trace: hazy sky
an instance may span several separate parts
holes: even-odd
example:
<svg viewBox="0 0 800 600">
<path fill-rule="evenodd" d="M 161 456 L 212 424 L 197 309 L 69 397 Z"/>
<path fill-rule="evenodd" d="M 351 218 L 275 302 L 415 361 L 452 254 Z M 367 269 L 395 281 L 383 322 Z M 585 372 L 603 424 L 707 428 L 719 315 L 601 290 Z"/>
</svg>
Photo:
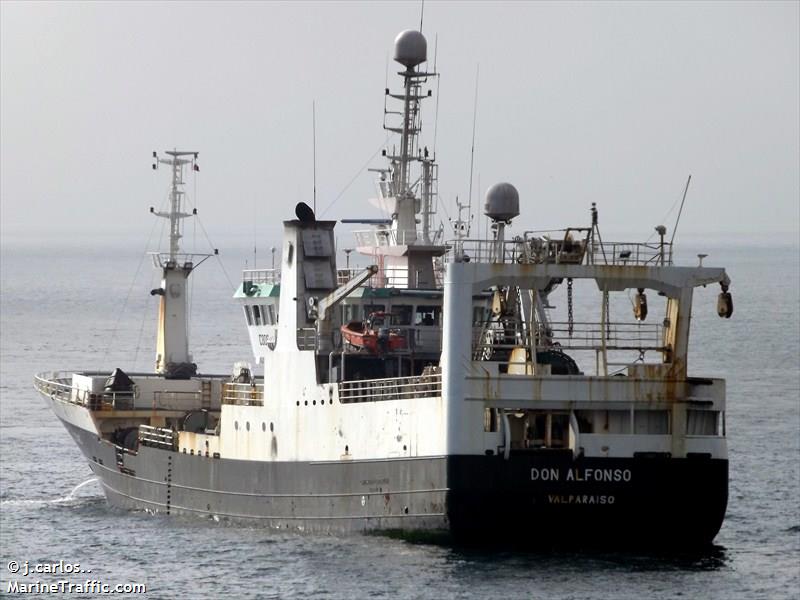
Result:
<svg viewBox="0 0 800 600">
<path fill-rule="evenodd" d="M 187 189 L 199 207 L 204 226 L 214 240 L 253 240 L 254 230 L 264 245 L 276 242 L 279 221 L 292 217 L 296 201 L 312 202 L 312 101 L 316 101 L 318 205 L 321 211 L 341 193 L 383 141 L 382 114 L 387 59 L 398 31 L 419 26 L 420 2 L 287 3 L 139 2 L 0 2 L 0 191 L 4 240 L 32 234 L 72 240 L 110 233 L 145 238 L 153 223 L 147 207 L 164 202 L 167 171 L 151 172 L 151 151 L 176 147 L 200 151 L 201 174 Z M 451 212 L 454 196 L 467 199 L 476 66 L 480 65 L 475 160 L 475 201 L 491 183 L 507 179 L 519 188 L 522 204 L 521 229 L 586 224 L 590 202 L 597 201 L 604 230 L 640 232 L 646 238 L 680 196 L 688 173 L 694 175 L 680 229 L 684 233 L 797 232 L 800 212 L 800 56 L 798 3 L 495 3 L 426 2 L 423 10 L 431 62 L 437 35 L 440 84 L 437 145 L 442 203 Z M 331 218 L 383 216 L 365 200 L 375 194 L 371 174 L 363 171 L 325 216 Z M 423 143 L 432 146 L 436 98 L 425 103 Z M 397 64 L 390 63 L 390 87 L 398 89 Z M 382 166 L 379 155 L 369 166 Z"/>
</svg>

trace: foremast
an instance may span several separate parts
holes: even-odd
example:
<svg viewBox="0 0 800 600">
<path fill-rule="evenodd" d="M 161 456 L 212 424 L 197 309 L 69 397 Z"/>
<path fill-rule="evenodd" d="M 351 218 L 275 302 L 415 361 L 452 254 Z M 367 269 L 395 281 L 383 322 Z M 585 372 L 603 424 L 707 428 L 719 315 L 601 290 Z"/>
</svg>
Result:
<svg viewBox="0 0 800 600">
<path fill-rule="evenodd" d="M 197 209 L 185 213 L 184 168 L 190 164 L 193 171 L 199 171 L 197 161 L 198 152 L 173 150 L 164 152 L 169 158 L 160 157 L 153 151 L 153 169 L 157 169 L 159 164 L 171 167 L 171 184 L 169 198 L 169 210 L 164 212 L 150 208 L 151 214 L 169 220 L 169 251 L 151 253 L 155 267 L 162 270 L 161 286 L 151 291 L 151 295 L 159 296 L 155 372 L 171 379 L 188 379 L 196 373 L 198 367 L 192 361 L 188 339 L 189 326 L 188 319 L 188 278 L 195 266 L 196 259 L 201 258 L 200 263 L 211 254 L 182 254 L 180 241 L 183 236 L 183 220 L 197 214 Z"/>
</svg>

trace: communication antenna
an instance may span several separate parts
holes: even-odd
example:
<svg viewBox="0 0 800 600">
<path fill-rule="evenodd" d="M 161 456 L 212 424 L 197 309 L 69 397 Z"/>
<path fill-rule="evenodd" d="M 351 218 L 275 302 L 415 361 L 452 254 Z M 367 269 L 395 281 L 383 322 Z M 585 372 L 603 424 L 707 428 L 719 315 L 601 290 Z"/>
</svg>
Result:
<svg viewBox="0 0 800 600">
<path fill-rule="evenodd" d="M 420 23 L 419 30 L 421 34 L 423 30 L 424 5 L 424 0 L 422 0 L 421 3 Z"/>
<path fill-rule="evenodd" d="M 315 99 L 312 102 L 312 128 L 313 166 L 313 209 L 316 214 L 316 143 L 315 120 Z"/>
<path fill-rule="evenodd" d="M 434 67 L 433 72 L 437 74 L 436 102 L 435 106 L 434 127 L 433 145 L 432 146 L 434 158 L 435 160 L 436 152 L 436 146 L 438 127 L 439 96 L 440 84 L 440 77 L 437 70 L 438 52 L 438 32 L 435 37 L 434 58 Z"/>
<path fill-rule="evenodd" d="M 677 229 L 680 219 L 685 201 L 688 191 L 691 180 L 691 173 L 688 177 L 685 188 L 678 215 L 677 216 L 675 225 L 673 229 L 673 233 L 670 242 L 670 248 L 672 248 L 672 244 L 674 240 Z"/>
<path fill-rule="evenodd" d="M 473 124 L 471 150 L 470 172 L 469 191 L 469 211 L 472 215 L 472 197 L 473 179 L 474 161 L 475 139 L 476 125 L 477 107 L 478 93 L 479 71 L 479 63 L 476 68 L 475 96 L 474 101 Z"/>
</svg>

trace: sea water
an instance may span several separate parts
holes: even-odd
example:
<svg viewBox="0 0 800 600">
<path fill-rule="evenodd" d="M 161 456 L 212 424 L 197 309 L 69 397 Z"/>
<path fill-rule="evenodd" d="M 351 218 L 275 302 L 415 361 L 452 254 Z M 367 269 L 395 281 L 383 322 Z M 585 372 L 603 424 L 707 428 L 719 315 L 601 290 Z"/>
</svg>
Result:
<svg viewBox="0 0 800 600">
<path fill-rule="evenodd" d="M 686 247 L 684 257 L 707 251 L 706 265 L 727 267 L 736 309 L 731 320 L 719 320 L 714 311 L 718 285 L 696 290 L 690 351 L 690 374 L 727 378 L 727 428 L 730 458 L 730 494 L 727 516 L 713 548 L 697 553 L 535 553 L 469 550 L 374 536 L 316 536 L 279 532 L 199 518 L 173 518 L 111 509 L 75 443 L 31 386 L 34 373 L 65 369 L 153 369 L 156 302 L 148 292 L 159 285 L 159 277 L 135 243 L 65 237 L 58 241 L 4 240 L 2 251 L 0 387 L 0 595 L 6 595 L 9 583 L 101 582 L 108 585 L 145 583 L 148 598 L 367 598 L 796 598 L 800 592 L 800 286 L 797 242 Z M 228 373 L 235 361 L 251 359 L 241 310 L 230 298 L 247 256 L 235 249 L 205 263 L 193 277 L 191 347 L 203 372 Z M 18 567 L 78 563 L 83 573 L 10 573 L 12 560 Z M 530 517 L 524 514 L 503 515 L 509 528 Z M 269 258 L 255 266 L 269 267 Z"/>
</svg>

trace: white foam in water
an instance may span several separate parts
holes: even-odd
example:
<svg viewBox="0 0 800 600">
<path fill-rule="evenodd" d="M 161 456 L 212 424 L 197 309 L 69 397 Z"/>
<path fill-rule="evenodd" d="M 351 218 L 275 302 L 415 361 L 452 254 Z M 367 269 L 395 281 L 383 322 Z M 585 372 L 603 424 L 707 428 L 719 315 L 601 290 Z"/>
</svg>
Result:
<svg viewBox="0 0 800 600">
<path fill-rule="evenodd" d="M 92 477 L 74 487 L 69 493 L 64 496 L 60 497 L 45 499 L 20 499 L 22 500 L 13 499 L 5 500 L 7 499 L 0 500 L 0 505 L 8 507 L 17 506 L 42 506 L 68 503 L 76 499 L 75 493 L 80 489 L 88 484 L 97 482 L 98 478 Z"/>
</svg>

